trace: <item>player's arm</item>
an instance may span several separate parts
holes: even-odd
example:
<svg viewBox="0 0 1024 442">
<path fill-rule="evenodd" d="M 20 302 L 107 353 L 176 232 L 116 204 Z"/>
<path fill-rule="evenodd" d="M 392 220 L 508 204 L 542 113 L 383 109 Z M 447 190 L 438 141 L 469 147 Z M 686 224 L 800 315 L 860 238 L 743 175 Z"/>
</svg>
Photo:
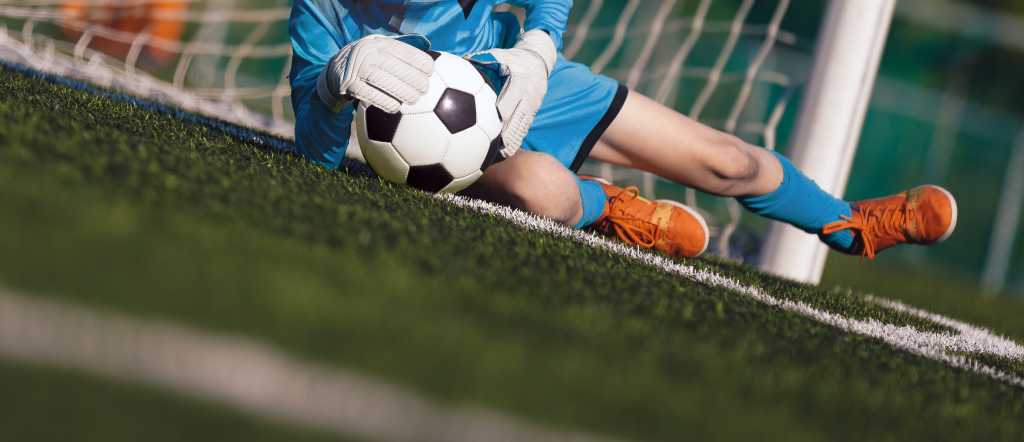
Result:
<svg viewBox="0 0 1024 442">
<path fill-rule="evenodd" d="M 572 0 L 508 0 L 508 3 L 522 8 L 526 11 L 524 28 L 526 32 L 536 29 L 544 30 L 551 37 L 557 50 L 562 48 L 563 35 L 566 29 L 570 12 L 573 4 Z"/>
<path fill-rule="evenodd" d="M 293 6 L 289 27 L 294 54 L 291 75 L 293 109 L 296 115 L 296 144 L 300 152 L 328 168 L 333 168 L 339 165 L 347 149 L 352 113 L 341 111 L 350 107 L 355 100 L 361 100 L 390 112 L 396 112 L 402 103 L 416 101 L 426 90 L 433 63 L 429 55 L 409 43 L 418 44 L 425 50 L 427 42 L 423 37 L 407 36 L 396 38 L 374 35 L 351 41 L 337 29 L 313 0 L 297 0 Z"/>
<path fill-rule="evenodd" d="M 299 0 L 294 3 L 289 24 L 289 29 L 293 52 L 293 58 L 290 79 L 292 90 L 292 103 L 296 119 L 295 137 L 298 152 L 329 169 L 337 168 L 343 159 L 349 143 L 349 129 L 351 122 L 351 112 L 336 112 L 321 100 L 316 91 L 318 80 L 332 57 L 347 43 L 329 27 L 323 13 L 308 0 Z"/>
<path fill-rule="evenodd" d="M 519 149 L 542 103 L 547 91 L 547 81 L 554 68 L 571 7 L 572 2 L 568 0 L 510 0 L 510 4 L 522 7 L 526 10 L 525 30 L 514 47 L 507 49 L 494 49 L 468 55 L 476 63 L 497 67 L 500 75 L 507 78 L 498 98 L 498 109 L 503 121 L 502 138 L 504 145 L 502 153 L 506 158 L 515 154 Z"/>
</svg>

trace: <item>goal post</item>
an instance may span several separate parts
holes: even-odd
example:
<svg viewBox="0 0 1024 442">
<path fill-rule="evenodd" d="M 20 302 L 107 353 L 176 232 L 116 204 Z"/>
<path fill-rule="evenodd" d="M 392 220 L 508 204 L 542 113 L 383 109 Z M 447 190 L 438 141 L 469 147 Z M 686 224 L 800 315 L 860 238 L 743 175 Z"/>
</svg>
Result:
<svg viewBox="0 0 1024 442">
<path fill-rule="evenodd" d="M 1024 206 L 1024 174 L 1020 173 L 1024 168 L 1024 131 L 1019 136 L 1007 165 L 1002 194 L 999 201 L 993 226 L 981 281 L 981 285 L 992 293 L 998 293 L 1005 290 L 1010 272 L 1011 261 Z"/>
<path fill-rule="evenodd" d="M 787 153 L 792 162 L 827 192 L 841 197 L 845 190 L 895 6 L 897 0 L 830 0 L 816 49 L 811 76 L 798 115 L 792 142 Z M 762 250 L 761 267 L 766 271 L 802 282 L 818 284 L 823 273 L 828 250 L 817 238 L 790 226 L 776 223 L 771 227 Z"/>
</svg>

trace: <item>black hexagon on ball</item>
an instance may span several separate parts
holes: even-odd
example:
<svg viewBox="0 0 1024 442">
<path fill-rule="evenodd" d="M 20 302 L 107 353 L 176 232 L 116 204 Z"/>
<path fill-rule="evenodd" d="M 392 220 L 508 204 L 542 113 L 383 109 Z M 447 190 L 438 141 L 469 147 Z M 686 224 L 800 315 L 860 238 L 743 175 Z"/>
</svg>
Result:
<svg viewBox="0 0 1024 442">
<path fill-rule="evenodd" d="M 441 164 L 434 164 L 425 166 L 414 166 L 410 168 L 406 182 L 409 186 L 432 193 L 438 192 L 450 184 L 453 178 L 450 172 Z"/>
<path fill-rule="evenodd" d="M 448 88 L 442 95 L 433 111 L 441 121 L 453 135 L 474 126 L 476 123 L 476 114 L 475 99 L 471 94 L 455 89 Z"/>
<path fill-rule="evenodd" d="M 374 106 L 369 106 L 366 111 L 367 133 L 369 139 L 381 142 L 391 142 L 393 139 L 401 120 L 402 113 L 388 113 Z"/>
</svg>

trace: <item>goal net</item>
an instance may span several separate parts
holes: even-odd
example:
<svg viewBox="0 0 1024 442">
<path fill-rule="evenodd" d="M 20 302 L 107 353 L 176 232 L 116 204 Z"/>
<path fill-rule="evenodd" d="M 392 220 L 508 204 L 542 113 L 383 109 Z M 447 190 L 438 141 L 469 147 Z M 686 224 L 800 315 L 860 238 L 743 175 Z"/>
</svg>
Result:
<svg viewBox="0 0 1024 442">
<path fill-rule="evenodd" d="M 90 83 L 144 97 L 282 136 L 291 136 L 293 128 L 287 77 L 291 53 L 287 32 L 289 2 L 269 0 L 237 2 L 233 0 L 204 1 L 190 0 L 15 0 L 8 4 L 0 4 L 0 57 L 41 71 L 86 81 Z"/>
<path fill-rule="evenodd" d="M 614 77 L 629 87 L 706 124 L 734 134 L 751 143 L 775 149 L 780 135 L 784 136 L 783 117 L 792 117 L 790 104 L 794 101 L 794 91 L 805 82 L 821 10 L 820 3 L 798 11 L 793 10 L 790 0 L 683 1 L 593 0 L 587 3 L 577 3 L 564 50 L 565 56 L 590 65 L 593 71 Z M 618 183 L 637 185 L 645 196 L 680 200 L 702 211 L 712 229 L 711 251 L 719 256 L 744 261 L 755 261 L 767 224 L 762 220 L 742 216 L 742 210 L 734 200 L 705 195 L 647 173 L 588 163 L 585 172 L 602 176 Z M 814 18 L 801 34 L 783 28 L 784 21 L 794 15 Z"/>
<path fill-rule="evenodd" d="M 287 23 L 290 2 L 281 0 L 134 0 L 17 0 L 0 6 L 0 58 L 51 73 L 75 78 L 288 137 L 293 129 L 287 78 L 290 56 Z M 815 45 L 826 2 L 778 0 L 582 0 L 575 3 L 563 53 L 697 120 L 769 149 L 782 146 L 794 125 L 796 105 L 812 68 Z M 645 173 L 588 163 L 583 171 L 609 178 L 620 184 L 637 185 L 646 196 L 677 199 L 702 210 L 713 227 L 712 253 L 749 262 L 757 257 L 768 223 L 743 215 L 734 201 L 710 197 Z"/>
</svg>

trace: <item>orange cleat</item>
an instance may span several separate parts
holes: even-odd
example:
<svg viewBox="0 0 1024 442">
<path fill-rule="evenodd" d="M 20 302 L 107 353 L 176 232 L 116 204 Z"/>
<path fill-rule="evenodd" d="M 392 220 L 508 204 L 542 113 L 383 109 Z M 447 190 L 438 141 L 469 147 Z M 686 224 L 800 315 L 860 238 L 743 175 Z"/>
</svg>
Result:
<svg viewBox="0 0 1024 442">
<path fill-rule="evenodd" d="M 597 230 L 609 236 L 616 236 L 626 243 L 649 249 L 655 249 L 671 256 L 684 257 L 695 257 L 700 255 L 706 250 L 709 240 L 709 229 L 702 216 L 694 210 L 679 203 L 668 200 L 651 201 L 639 196 L 639 190 L 635 187 L 622 188 L 615 186 L 604 180 L 591 177 L 581 177 L 600 183 L 608 197 L 608 202 L 604 215 L 593 225 Z"/>
<path fill-rule="evenodd" d="M 908 190 L 899 194 L 881 198 L 860 201 L 852 203 L 852 216 L 825 226 L 821 232 L 827 235 L 849 229 L 855 235 L 854 248 L 848 253 L 861 255 L 873 260 L 879 252 L 898 244 L 932 244 L 941 242 L 948 238 L 955 230 L 957 219 L 957 206 L 954 197 L 945 189 L 932 185 L 925 185 Z"/>
</svg>

